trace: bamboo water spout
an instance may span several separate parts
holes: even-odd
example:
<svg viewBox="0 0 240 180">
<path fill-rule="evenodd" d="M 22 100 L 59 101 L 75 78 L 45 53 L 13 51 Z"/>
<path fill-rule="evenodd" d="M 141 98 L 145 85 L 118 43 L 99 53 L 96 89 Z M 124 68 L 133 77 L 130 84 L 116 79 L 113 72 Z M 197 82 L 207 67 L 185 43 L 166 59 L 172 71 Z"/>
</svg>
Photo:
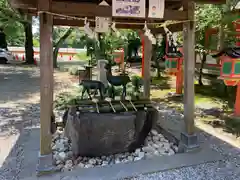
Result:
<svg viewBox="0 0 240 180">
<path fill-rule="evenodd" d="M 134 104 L 132 103 L 131 98 L 130 96 L 126 96 L 126 100 L 128 100 L 134 109 L 136 112 L 137 110 Z"/>
<path fill-rule="evenodd" d="M 100 113 L 98 105 L 98 99 L 93 99 L 92 101 L 96 104 L 96 108 L 98 113 Z"/>
<path fill-rule="evenodd" d="M 116 100 L 119 100 L 120 103 L 127 112 L 128 110 L 128 109 L 123 103 L 121 100 L 121 97 L 119 97 L 117 98 L 116 96 Z"/>
<path fill-rule="evenodd" d="M 111 100 L 113 99 L 109 98 L 104 99 L 109 103 L 114 113 L 115 111 L 116 113 L 116 111 L 111 102 Z"/>
</svg>

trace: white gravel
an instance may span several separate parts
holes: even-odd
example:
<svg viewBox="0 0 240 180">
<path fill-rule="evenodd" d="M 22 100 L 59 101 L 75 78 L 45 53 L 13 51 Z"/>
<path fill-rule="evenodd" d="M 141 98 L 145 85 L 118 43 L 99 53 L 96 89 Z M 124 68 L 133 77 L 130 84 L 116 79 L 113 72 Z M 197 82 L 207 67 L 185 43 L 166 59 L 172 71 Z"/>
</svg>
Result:
<svg viewBox="0 0 240 180">
<path fill-rule="evenodd" d="M 60 170 L 65 171 L 72 171 L 75 167 L 88 168 L 103 166 L 122 163 L 128 163 L 145 159 L 150 159 L 156 156 L 169 155 L 174 155 L 178 151 L 178 147 L 172 143 L 171 143 L 161 134 L 160 134 L 155 130 L 151 131 L 146 139 L 145 146 L 141 148 L 135 150 L 135 152 L 131 153 L 125 152 L 127 153 L 121 153 L 108 156 L 104 156 L 92 158 L 88 157 L 79 157 L 75 160 L 72 156 L 71 145 L 70 141 L 65 137 L 63 131 L 58 130 L 53 136 L 52 144 L 53 154 L 55 164 Z"/>
</svg>

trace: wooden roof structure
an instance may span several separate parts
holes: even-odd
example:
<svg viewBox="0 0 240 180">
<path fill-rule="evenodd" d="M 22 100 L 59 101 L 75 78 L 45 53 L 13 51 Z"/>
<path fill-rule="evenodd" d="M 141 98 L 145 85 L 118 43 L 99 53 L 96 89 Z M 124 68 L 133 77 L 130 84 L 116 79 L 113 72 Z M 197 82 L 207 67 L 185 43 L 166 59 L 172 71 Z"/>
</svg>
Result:
<svg viewBox="0 0 240 180">
<path fill-rule="evenodd" d="M 111 9 L 112 0 L 105 0 L 111 6 L 99 6 L 100 0 L 50 0 L 50 6 L 48 12 L 69 16 L 79 17 L 82 18 L 86 17 L 93 20 L 97 16 L 108 17 L 112 17 L 112 8 Z M 128 24 L 132 22 L 137 23 L 144 23 L 145 21 L 148 23 L 161 23 L 167 20 L 183 21 L 188 19 L 187 15 L 187 11 L 180 10 L 183 6 L 183 0 L 165 0 L 165 4 L 164 19 L 153 19 L 148 18 L 146 12 L 146 18 L 128 18 L 118 17 L 120 18 L 113 17 L 113 21 L 117 22 L 116 24 L 116 28 L 129 29 L 142 29 L 144 25 L 134 24 Z M 34 15 L 37 15 L 39 11 L 43 11 L 46 10 L 46 7 L 42 7 L 39 3 L 44 1 L 32 0 L 9 0 L 10 4 L 15 8 L 23 12 Z M 55 15 L 53 19 L 53 25 L 60 26 L 84 26 L 84 21 L 74 19 L 70 18 L 65 18 Z M 170 31 L 174 32 L 178 31 L 182 31 L 182 23 L 181 22 L 169 25 L 168 27 Z M 197 2 L 202 3 L 220 4 L 226 2 L 223 0 L 196 0 Z M 155 28 L 150 25 L 149 28 L 151 28 L 153 33 L 164 33 L 163 28 Z M 147 13 L 149 4 L 146 0 L 146 11 Z M 95 27 L 95 23 L 91 21 L 90 25 Z M 119 21 L 122 24 L 118 24 Z M 126 22 L 126 24 L 123 23 Z"/>
<path fill-rule="evenodd" d="M 97 16 L 108 17 L 112 17 L 112 0 L 106 0 L 110 6 L 98 6 L 101 1 L 95 0 L 9 0 L 10 4 L 15 8 L 23 12 L 34 15 L 39 15 L 40 21 L 40 104 L 40 120 L 41 124 L 40 137 L 40 153 L 37 171 L 41 174 L 54 169 L 52 165 L 52 151 L 51 146 L 52 136 L 50 128 L 53 105 L 53 50 L 52 35 L 53 25 L 82 26 L 84 21 L 72 17 L 85 17 L 94 19 Z M 194 92 L 195 54 L 195 33 L 194 10 L 194 2 L 202 3 L 217 4 L 225 3 L 225 0 L 165 0 L 165 4 L 164 19 L 151 19 L 146 16 L 145 18 L 133 18 L 113 17 L 117 28 L 143 29 L 144 24 L 129 24 L 129 22 L 142 23 L 146 21 L 150 23 L 161 23 L 167 20 L 182 21 L 179 23 L 168 26 L 169 30 L 176 31 L 183 30 L 184 50 L 184 114 L 185 128 L 181 135 L 181 140 L 186 150 L 192 149 L 198 147 L 197 135 L 195 134 L 194 119 L 194 98 L 195 90 Z M 152 43 L 147 36 L 143 35 L 144 41 L 144 93 L 145 98 L 150 98 L 150 64 L 152 53 Z M 154 28 L 155 33 L 159 33 L 163 32 L 163 28 Z M 148 12 L 148 0 L 146 0 L 146 12 Z M 118 25 L 117 22 L 123 22 Z"/>
</svg>

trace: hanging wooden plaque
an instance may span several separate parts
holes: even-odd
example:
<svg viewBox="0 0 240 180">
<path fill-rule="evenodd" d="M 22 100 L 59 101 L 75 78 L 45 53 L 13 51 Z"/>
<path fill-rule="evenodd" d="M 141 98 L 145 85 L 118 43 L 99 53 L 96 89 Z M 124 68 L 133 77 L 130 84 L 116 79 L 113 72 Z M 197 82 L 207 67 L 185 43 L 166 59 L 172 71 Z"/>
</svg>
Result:
<svg viewBox="0 0 240 180">
<path fill-rule="evenodd" d="M 95 21 L 96 21 L 95 31 L 100 33 L 104 33 L 109 31 L 109 27 L 111 20 L 111 18 L 107 17 L 96 17 Z"/>
</svg>

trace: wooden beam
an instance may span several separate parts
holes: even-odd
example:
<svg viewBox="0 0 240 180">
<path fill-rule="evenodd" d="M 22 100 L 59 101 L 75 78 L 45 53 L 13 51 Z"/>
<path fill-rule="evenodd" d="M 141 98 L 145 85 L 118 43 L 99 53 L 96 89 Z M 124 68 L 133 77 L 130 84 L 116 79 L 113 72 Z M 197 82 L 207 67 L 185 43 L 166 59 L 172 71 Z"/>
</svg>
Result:
<svg viewBox="0 0 240 180">
<path fill-rule="evenodd" d="M 93 17 L 98 16 L 107 17 L 111 17 L 112 15 L 112 7 L 110 6 L 100 6 L 96 4 L 84 3 L 61 2 L 55 2 L 55 0 L 52 4 L 52 12 L 56 13 L 69 15 L 76 16 L 82 16 Z M 187 18 L 187 14 L 185 11 L 171 10 L 165 9 L 164 16 L 164 20 L 186 20 Z M 146 13 L 146 19 L 150 19 L 151 18 L 147 18 L 147 14 L 149 13 Z M 146 12 L 148 12 L 148 9 L 146 9 Z"/>
<path fill-rule="evenodd" d="M 13 8 L 20 9 L 33 9 L 37 10 L 37 0 L 8 0 L 10 4 Z"/>
<path fill-rule="evenodd" d="M 143 35 L 144 37 L 144 75 L 143 79 L 144 83 L 143 82 L 144 90 L 144 98 L 148 99 L 149 97 L 150 99 L 150 93 L 151 77 L 151 66 L 152 50 L 152 43 L 147 36 Z"/>
<path fill-rule="evenodd" d="M 53 19 L 52 15 L 51 15 L 44 13 L 40 13 L 40 68 L 40 107 L 41 105 L 40 114 L 41 129 L 40 144 L 40 154 L 43 155 L 47 155 L 51 154 L 51 145 L 52 135 L 50 130 L 51 126 L 51 119 L 53 104 L 53 54 L 52 35 Z"/>
<path fill-rule="evenodd" d="M 11 5 L 13 8 L 22 9 L 33 9 L 37 10 L 38 7 L 37 0 L 8 0 Z M 194 1 L 198 3 L 209 4 L 225 4 L 226 2 L 226 0 L 196 0 Z M 175 7 L 182 6 L 177 4 L 181 4 L 181 0 L 167 0 L 166 3 L 166 8 L 172 9 L 171 7 L 173 3 Z M 67 8 L 74 5 L 65 6 L 64 4 L 77 4 L 72 2 L 66 1 L 64 2 L 53 2 L 57 4 L 57 8 L 60 7 L 61 9 L 65 7 Z M 171 14 L 173 15 L 169 16 L 170 12 L 170 10 L 166 10 L 166 18 L 163 19 L 169 20 L 175 20 L 173 19 L 172 18 L 168 19 L 168 18 L 177 15 Z M 77 3 L 78 5 L 78 10 L 78 12 L 80 8 L 81 9 L 81 13 L 83 9 L 84 11 L 90 13 L 92 12 L 87 11 L 89 10 L 85 11 L 85 8 L 81 7 L 79 7 L 80 4 L 81 6 L 81 3 Z M 110 12 L 108 11 L 106 14 L 107 14 Z M 95 8 L 92 10 L 96 10 Z M 88 7 L 91 8 L 91 6 Z M 70 10 L 71 12 L 70 8 L 68 11 Z M 93 5 L 96 6 L 98 5 Z M 77 9 L 77 8 L 73 8 L 76 9 Z M 178 19 L 174 19 L 176 20 Z M 85 14 L 84 15 L 85 17 Z"/>
<path fill-rule="evenodd" d="M 75 20 L 71 19 L 64 19 L 54 18 L 53 23 L 56 26 L 73 26 L 80 27 L 84 26 L 84 21 Z M 143 29 L 144 25 L 140 25 L 122 24 L 116 24 L 116 28 L 121 29 Z M 172 32 L 177 32 L 182 31 L 182 23 L 175 23 L 177 24 L 172 24 L 168 26 L 168 29 Z M 148 27 L 150 28 L 152 33 L 157 34 L 161 33 L 165 33 L 163 28 L 151 28 L 151 26 Z M 90 26 L 93 27 L 95 27 L 95 23 L 94 22 L 90 22 Z M 116 22 L 118 22 L 117 20 Z"/>
<path fill-rule="evenodd" d="M 190 21 L 183 24 L 184 47 L 184 117 L 186 128 L 186 133 L 190 135 L 194 134 L 194 115 L 195 109 L 194 104 L 195 94 L 194 87 L 195 67 L 195 34 L 194 13 L 194 3 L 188 1 L 184 7 L 185 10 L 188 10 L 188 19 L 192 21 Z"/>
</svg>

